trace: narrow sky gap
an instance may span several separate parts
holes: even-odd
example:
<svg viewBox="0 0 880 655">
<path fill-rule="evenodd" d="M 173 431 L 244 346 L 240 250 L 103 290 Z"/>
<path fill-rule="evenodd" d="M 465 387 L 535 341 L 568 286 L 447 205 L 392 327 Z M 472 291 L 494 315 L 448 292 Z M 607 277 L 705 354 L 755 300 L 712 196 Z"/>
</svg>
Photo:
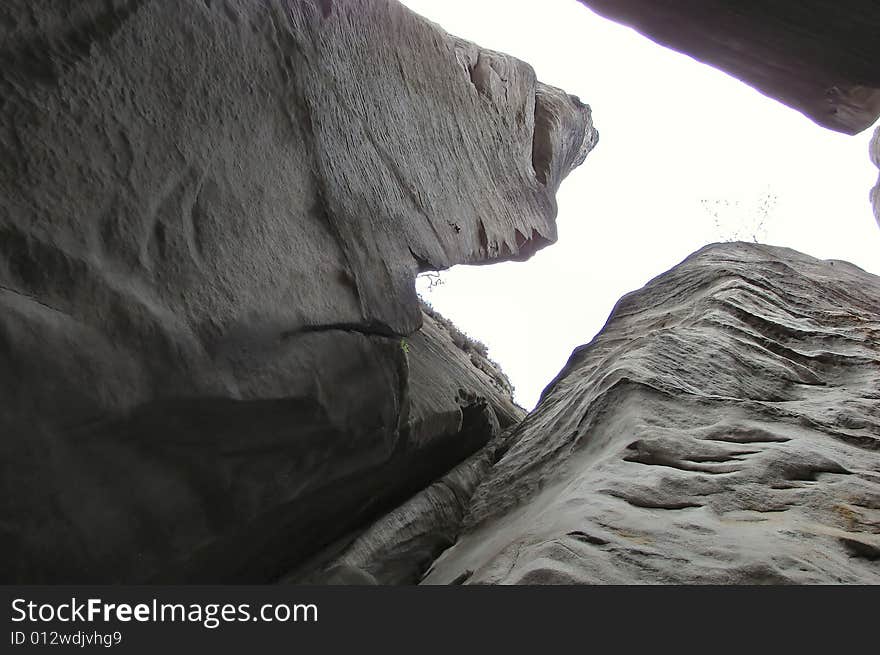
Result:
<svg viewBox="0 0 880 655">
<path fill-rule="evenodd" d="M 462 329 L 485 343 L 514 384 L 517 402 L 532 409 L 542 389 L 563 366 L 573 348 L 590 340 L 602 326 L 617 299 L 675 264 L 706 243 L 741 238 L 790 247 L 820 258 L 846 260 L 879 275 L 880 234 L 867 198 L 878 173 L 867 158 L 871 129 L 853 137 L 831 132 L 724 73 L 654 43 L 630 29 L 599 17 L 574 0 L 519 1 L 501 0 L 403 0 L 407 6 L 453 33 L 488 48 L 509 53 L 533 65 L 540 80 L 564 89 L 591 105 L 601 143 L 564 183 L 559 193 L 559 241 L 525 262 L 481 267 L 457 267 L 442 274 L 443 284 L 429 289 L 427 280 L 418 281 L 421 294 Z M 774 199 L 761 230 L 756 226 L 762 200 Z"/>
</svg>

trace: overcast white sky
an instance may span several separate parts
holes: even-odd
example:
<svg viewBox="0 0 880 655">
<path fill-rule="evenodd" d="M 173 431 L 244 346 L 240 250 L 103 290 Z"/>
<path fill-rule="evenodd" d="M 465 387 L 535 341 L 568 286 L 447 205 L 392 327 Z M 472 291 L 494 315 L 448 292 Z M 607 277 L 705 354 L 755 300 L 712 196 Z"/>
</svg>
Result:
<svg viewBox="0 0 880 655">
<path fill-rule="evenodd" d="M 574 347 L 589 341 L 602 326 L 617 299 L 666 270 L 706 243 L 731 239 L 740 231 L 750 241 L 751 223 L 762 198 L 769 193 L 777 198 L 759 235 L 762 242 L 791 247 L 814 256 L 847 260 L 880 275 L 880 233 L 868 202 L 868 193 L 878 177 L 867 152 L 871 129 L 853 137 L 831 132 L 719 71 L 657 45 L 629 29 L 596 16 L 575 0 L 402 0 L 407 6 L 441 25 L 447 31 L 494 50 L 509 53 L 533 65 L 541 81 L 560 87 L 591 105 L 601 141 L 582 166 L 568 177 L 559 192 L 558 241 L 524 263 L 507 263 L 484 267 L 457 267 L 443 273 L 444 285 L 428 290 L 420 280 L 421 295 L 466 332 L 484 342 L 514 384 L 517 402 L 531 410 L 541 391 L 563 366 Z M 717 204 L 720 229 L 701 201 Z"/>
</svg>

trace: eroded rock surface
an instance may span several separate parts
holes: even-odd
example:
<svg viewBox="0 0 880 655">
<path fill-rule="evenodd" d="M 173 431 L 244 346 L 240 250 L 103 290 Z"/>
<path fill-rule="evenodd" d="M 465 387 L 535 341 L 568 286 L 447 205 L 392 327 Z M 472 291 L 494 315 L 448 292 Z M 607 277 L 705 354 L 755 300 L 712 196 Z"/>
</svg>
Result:
<svg viewBox="0 0 880 655">
<path fill-rule="evenodd" d="M 465 355 L 446 356 L 425 332 L 412 278 L 419 270 L 521 258 L 555 239 L 555 192 L 562 179 L 597 142 L 588 107 L 571 95 L 539 83 L 527 63 L 461 41 L 389 0 L 306 1 L 180 0 L 9 1 L 0 6 L 0 406 L 0 580 L 7 582 L 262 581 L 274 579 L 310 553 L 385 511 L 440 476 L 489 440 L 491 432 L 460 438 L 477 406 L 504 427 L 516 411 L 507 395 Z"/>
<path fill-rule="evenodd" d="M 880 279 L 846 262 L 817 260 L 787 249 L 740 243 L 709 245 L 618 303 L 603 330 L 591 343 L 576 350 L 562 372 L 546 390 L 537 408 L 512 432 L 511 446 L 473 496 L 461 539 L 435 563 L 427 583 L 591 583 L 880 583 Z"/>
<path fill-rule="evenodd" d="M 660 44 L 682 52 L 731 74 L 764 93 L 800 111 L 822 126 L 850 134 L 860 132 L 873 124 L 880 115 L 880 14 L 874 0 L 857 0 L 841 3 L 824 0 L 780 0 L 745 3 L 734 0 L 679 0 L 675 2 L 658 2 L 654 0 L 579 0 L 601 15 L 632 27 Z"/>
</svg>

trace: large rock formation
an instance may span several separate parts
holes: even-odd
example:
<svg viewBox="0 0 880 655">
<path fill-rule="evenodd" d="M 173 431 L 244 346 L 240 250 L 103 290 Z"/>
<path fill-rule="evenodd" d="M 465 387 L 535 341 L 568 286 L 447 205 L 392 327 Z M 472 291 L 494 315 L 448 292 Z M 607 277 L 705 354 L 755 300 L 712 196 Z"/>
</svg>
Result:
<svg viewBox="0 0 880 655">
<path fill-rule="evenodd" d="M 829 2 L 825 0 L 778 0 L 746 3 L 736 0 L 678 0 L 674 3 L 654 0 L 579 0 L 603 16 L 630 26 L 661 44 L 680 51 L 729 73 L 764 93 L 802 112 L 820 125 L 849 134 L 860 132 L 874 123 L 880 115 L 880 14 L 874 0 L 850 0 L 846 2 Z"/>
<path fill-rule="evenodd" d="M 429 319 L 425 332 L 412 278 L 421 270 L 523 258 L 556 238 L 554 194 L 560 182 L 597 142 L 587 105 L 557 89 L 538 83 L 529 65 L 454 38 L 390 0 L 153 0 L 80 1 L 9 0 L 0 9 L 0 371 L 0 582 L 268 580 L 432 482 L 519 417 L 491 367 L 456 348 Z"/>
<path fill-rule="evenodd" d="M 842 261 L 820 261 L 787 249 L 740 243 L 708 246 L 618 303 L 601 333 L 589 344 L 576 350 L 559 376 L 546 389 L 539 405 L 512 433 L 510 447 L 473 495 L 462 536 L 433 566 L 428 583 L 880 583 L 880 279 Z"/>
</svg>

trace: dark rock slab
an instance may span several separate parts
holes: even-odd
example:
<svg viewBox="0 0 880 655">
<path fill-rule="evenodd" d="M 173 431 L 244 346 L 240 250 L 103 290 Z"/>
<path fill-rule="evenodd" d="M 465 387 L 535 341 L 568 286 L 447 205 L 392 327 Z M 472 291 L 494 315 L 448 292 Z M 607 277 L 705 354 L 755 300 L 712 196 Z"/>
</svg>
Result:
<svg viewBox="0 0 880 655">
<path fill-rule="evenodd" d="M 336 544 L 316 561 L 309 562 L 284 581 L 299 584 L 373 584 L 396 585 L 417 583 L 435 559 L 457 540 L 472 494 L 496 461 L 503 449 L 506 433 L 499 435 L 488 444 L 448 473 L 352 538 Z"/>
<path fill-rule="evenodd" d="M 90 0 L 75 3 L 11 0 L 0 7 L 0 354 L 0 580 L 7 582 L 261 581 L 274 579 L 319 548 L 400 503 L 483 445 L 492 434 L 460 438 L 468 408 L 481 403 L 508 421 L 516 409 L 476 367 L 423 371 L 419 352 L 439 357 L 430 337 L 415 336 L 423 321 L 412 279 L 419 270 L 523 258 L 556 238 L 554 191 L 597 141 L 588 107 L 572 96 L 538 82 L 528 64 L 457 39 L 392 1 Z"/>
<path fill-rule="evenodd" d="M 735 0 L 677 0 L 673 2 L 659 2 L 655 0 L 579 0 L 585 5 L 605 17 L 632 27 L 658 43 L 689 55 L 736 77 L 763 93 L 800 111 L 822 126 L 853 135 L 871 126 L 880 115 L 880 9 L 872 0 L 849 0 L 842 2 L 823 0 L 775 0 L 771 2 L 739 2 Z"/>
<path fill-rule="evenodd" d="M 846 262 L 818 260 L 787 249 L 743 243 L 709 245 L 618 303 L 602 331 L 592 342 L 577 349 L 560 375 L 547 387 L 537 408 L 513 432 L 510 447 L 473 496 L 460 540 L 433 564 L 427 583 L 451 583 L 466 575 L 469 583 L 880 583 L 880 279 Z"/>
</svg>

